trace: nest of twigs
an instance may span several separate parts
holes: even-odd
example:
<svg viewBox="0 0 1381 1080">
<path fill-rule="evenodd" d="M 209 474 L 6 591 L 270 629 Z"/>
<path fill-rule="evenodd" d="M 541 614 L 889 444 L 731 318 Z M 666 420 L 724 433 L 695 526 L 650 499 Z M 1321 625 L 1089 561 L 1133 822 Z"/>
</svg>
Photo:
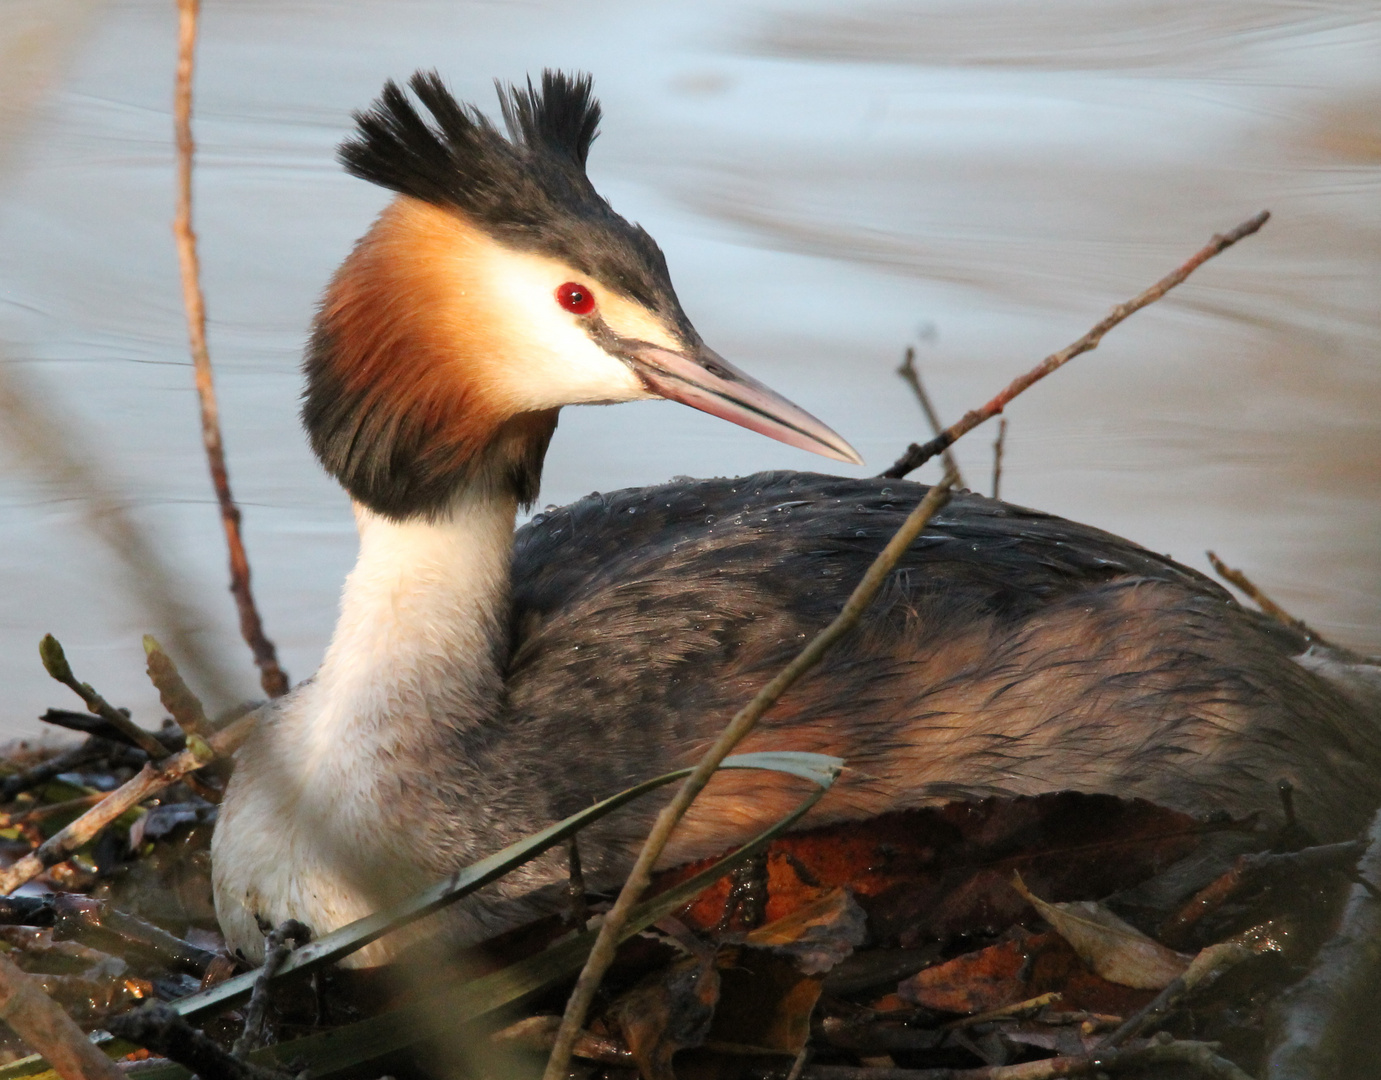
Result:
<svg viewBox="0 0 1381 1080">
<path fill-rule="evenodd" d="M 1366 1076 L 1372 1039 L 1360 1037 L 1372 994 L 1379 904 L 1368 880 L 1381 866 L 1369 837 L 1319 847 L 1296 825 L 1268 834 L 1251 821 L 1200 821 L 1149 804 L 1068 793 L 950 805 L 784 836 L 623 945 L 575 1049 L 573 1072 L 592 1080 L 815 1077 L 819 1080 L 1010 1080 L 1091 1074 L 1243 1077 Z M 208 847 L 222 776 L 211 770 L 149 798 L 0 905 L 0 939 L 9 958 L 86 1030 L 118 1032 L 103 1047 L 138 1072 L 240 1078 L 285 1068 L 317 1077 L 375 1075 L 525 1075 L 541 1068 L 576 969 L 497 1007 L 451 1006 L 454 992 L 560 951 L 577 920 L 597 918 L 610 899 L 572 891 L 570 911 L 505 935 L 456 964 L 448 962 L 400 981 L 375 972 L 263 980 L 253 999 L 188 1023 L 150 1003 L 176 1003 L 246 966 L 224 953 L 211 902 Z M 11 862 L 30 856 L 100 797 L 143 769 L 146 754 L 109 730 L 61 753 L 19 745 L 6 757 L 0 856 Z M 31 1046 L 2 1028 L 9 1076 L 32 1075 Z M 349 1052 L 323 1057 L 317 1052 L 325 1032 L 336 1032 Z M 662 874 L 653 891 L 668 891 L 704 867 Z M 171 722 L 159 736 L 172 751 L 184 737 Z M 378 1018 L 410 1017 L 411 1032 L 399 1039 L 399 1021 L 369 1027 Z"/>
</svg>

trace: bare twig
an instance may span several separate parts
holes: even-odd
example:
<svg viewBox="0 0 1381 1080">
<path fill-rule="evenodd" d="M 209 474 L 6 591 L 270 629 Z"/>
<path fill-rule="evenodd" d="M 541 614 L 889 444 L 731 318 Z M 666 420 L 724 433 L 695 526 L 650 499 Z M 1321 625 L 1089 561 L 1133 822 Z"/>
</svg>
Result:
<svg viewBox="0 0 1381 1080">
<path fill-rule="evenodd" d="M 916 349 L 909 345 L 905 351 L 903 362 L 896 372 L 909 384 L 915 395 L 930 426 L 933 435 L 939 436 L 943 429 L 937 413 L 921 379 L 919 371 L 915 363 Z M 945 469 L 953 472 L 956 478 L 956 486 L 961 487 L 965 486 L 962 476 L 952 453 L 947 448 L 940 452 Z"/>
<path fill-rule="evenodd" d="M 969 1016 L 961 1017 L 942 1026 L 944 1030 L 955 1030 L 974 1026 L 998 1019 L 1017 1017 L 1037 1012 L 1061 1000 L 1063 995 L 1059 992 L 1049 992 L 1039 996 L 995 1009 Z"/>
<path fill-rule="evenodd" d="M 290 919 L 271 931 L 266 938 L 264 960 L 254 986 L 245 1014 L 244 1028 L 232 1048 L 232 1053 L 240 1059 L 262 1044 L 269 1001 L 269 986 L 272 979 L 291 952 L 294 944 L 305 944 L 311 937 L 310 929 L 299 921 Z"/>
<path fill-rule="evenodd" d="M 90 685 L 76 679 L 60 643 L 52 634 L 46 634 L 40 641 L 39 650 L 42 663 L 50 676 L 68 687 L 81 698 L 91 712 L 99 716 L 155 761 L 168 757 L 169 751 L 154 735 L 133 722 L 127 713 L 113 706 Z"/>
<path fill-rule="evenodd" d="M 1248 929 L 1232 938 L 1200 950 L 1183 974 L 1170 982 L 1152 1000 L 1126 1020 L 1099 1043 L 1097 1051 L 1113 1050 L 1137 1037 L 1164 1018 L 1186 994 L 1214 981 L 1225 971 L 1246 960 L 1265 952 L 1279 950 L 1278 940 L 1267 924 Z"/>
<path fill-rule="evenodd" d="M 192 181 L 194 146 L 191 129 L 192 89 L 199 0 L 178 0 L 179 22 L 179 45 L 175 97 L 175 120 L 178 157 L 178 198 L 174 227 L 196 384 L 200 401 L 203 440 L 229 551 L 231 590 L 238 609 L 241 631 L 261 672 L 261 686 L 270 697 L 286 694 L 289 680 L 277 661 L 275 647 L 265 634 L 251 591 L 249 565 L 241 533 L 241 513 L 231 494 L 219 422 L 211 365 L 206 340 L 204 299 L 200 284 L 196 237 L 192 227 Z"/>
<path fill-rule="evenodd" d="M 993 445 L 992 499 L 1000 498 L 1000 487 L 1005 439 L 1008 422 L 1004 416 L 999 423 L 998 433 Z"/>
<path fill-rule="evenodd" d="M 0 897 L 0 926 L 22 925 L 28 927 L 42 927 L 51 926 L 54 921 L 54 898 L 51 893 L 37 896 Z"/>
<path fill-rule="evenodd" d="M 550 1015 L 540 1015 L 525 1018 L 489 1036 L 490 1043 L 499 1048 L 516 1048 L 540 1053 L 551 1051 L 561 1018 Z M 636 1069 L 636 1062 L 630 1051 L 621 1043 L 611 1038 L 582 1031 L 575 1048 L 574 1056 L 610 1065 Z"/>
<path fill-rule="evenodd" d="M 102 738 L 93 736 L 77 746 L 59 753 L 20 772 L 0 780 L 0 802 L 10 802 L 23 793 L 43 785 L 55 777 L 96 759 L 103 758 L 112 753 L 124 753 L 133 756 L 137 754 L 141 765 L 144 755 Z"/>
<path fill-rule="evenodd" d="M 43 991 L 37 981 L 0 952 L 0 1017 L 49 1063 L 64 1080 L 121 1080 L 123 1074 L 88 1038 L 66 1012 Z"/>
<path fill-rule="evenodd" d="M 1114 1050 L 1135 1037 L 1168 1014 L 1175 1007 L 1188 991 L 1189 987 L 1183 977 L 1176 977 L 1162 989 L 1154 998 L 1106 1036 L 1098 1045 L 1099 1050 Z"/>
<path fill-rule="evenodd" d="M 1323 645 L 1332 645 L 1303 621 L 1292 616 L 1265 594 L 1240 570 L 1232 568 L 1223 563 L 1212 550 L 1205 552 L 1215 571 L 1225 580 L 1236 587 L 1260 608 L 1262 612 L 1299 632 L 1309 641 Z"/>
<path fill-rule="evenodd" d="M 140 620 L 157 628 L 218 707 L 231 704 L 241 696 L 233 690 L 235 680 L 224 668 L 221 656 L 208 646 L 199 631 L 205 622 L 184 599 L 191 594 L 180 574 L 169 565 L 160 548 L 130 512 L 130 504 L 98 452 L 86 440 L 80 426 L 71 424 L 69 415 L 23 377 L 21 365 L 10 363 L 0 346 L 0 437 L 32 474 L 79 508 L 84 525 L 113 555 L 121 571 L 102 581 L 103 588 L 119 584 L 140 612 Z"/>
<path fill-rule="evenodd" d="M 62 861 L 128 810 L 215 759 L 206 755 L 206 750 L 216 756 L 228 756 L 247 738 L 257 721 L 257 715 L 251 712 L 216 733 L 201 747 L 187 749 L 160 762 L 150 762 L 136 776 L 114 791 L 90 810 L 51 837 L 36 850 L 18 860 L 0 873 L 0 895 L 7 894 L 48 868 Z"/>
<path fill-rule="evenodd" d="M 856 1016 L 826 1016 L 818 1023 L 818 1032 L 829 1045 L 867 1056 L 905 1052 L 933 1050 L 944 1042 L 947 1033 L 941 1029 L 905 1027 L 878 1018 L 875 1014 L 863 1013 Z"/>
<path fill-rule="evenodd" d="M 612 909 L 607 914 L 568 1003 L 543 1080 L 565 1080 L 572 1050 L 601 978 L 614 958 L 620 935 L 632 909 L 650 883 L 652 871 L 678 822 L 725 758 L 787 690 L 820 661 L 833 645 L 856 625 L 899 560 L 935 514 L 948 501 L 955 477 L 948 473 L 940 483 L 931 488 L 875 560 L 847 600 L 839 615 L 807 644 L 803 650 L 746 705 L 739 710 L 657 818 Z"/>
<path fill-rule="evenodd" d="M 108 1030 L 117 1037 L 147 1048 L 185 1067 L 203 1080 L 285 1080 L 287 1074 L 264 1068 L 237 1058 L 223 1049 L 211 1039 L 194 1028 L 171 1007 L 162 1003 L 151 1003 L 135 1011 L 111 1018 L 106 1024 Z"/>
<path fill-rule="evenodd" d="M 64 709 L 50 708 L 38 717 L 40 722 L 91 736 L 97 736 L 110 750 L 107 763 L 111 766 L 126 764 L 142 765 L 148 756 L 137 748 L 130 739 L 99 716 L 87 713 Z M 183 749 L 185 740 L 181 732 L 174 732 L 162 728 L 150 733 L 171 753 Z"/>
<path fill-rule="evenodd" d="M 1034 368 L 1018 378 L 981 408 L 969 412 L 957 422 L 925 444 L 913 444 L 882 476 L 892 478 L 902 478 L 951 445 L 961 436 L 1002 411 L 1013 398 L 1078 355 L 1095 349 L 1105 334 L 1134 313 L 1163 297 L 1167 292 L 1187 279 L 1190 274 L 1205 262 L 1261 228 L 1269 218 L 1269 212 L 1264 211 L 1225 233 L 1215 235 L 1209 243 L 1174 271 L 1132 299 L 1113 308 L 1108 315 L 1079 339 L 1064 349 L 1049 356 Z"/>
<path fill-rule="evenodd" d="M 17 825 L 31 823 L 76 809 L 93 805 L 105 797 L 105 793 L 100 791 L 60 802 L 38 805 L 24 811 L 12 813 L 0 813 L 0 828 L 10 828 Z"/>
</svg>

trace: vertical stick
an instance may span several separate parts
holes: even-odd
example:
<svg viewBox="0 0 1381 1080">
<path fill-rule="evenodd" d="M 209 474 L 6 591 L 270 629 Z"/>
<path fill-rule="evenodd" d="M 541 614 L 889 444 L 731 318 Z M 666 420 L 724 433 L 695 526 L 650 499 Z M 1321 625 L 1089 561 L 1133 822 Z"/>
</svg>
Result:
<svg viewBox="0 0 1381 1080">
<path fill-rule="evenodd" d="M 231 495 L 222 441 L 210 359 L 206 344 L 204 299 L 199 280 L 199 263 L 192 223 L 192 176 L 194 145 L 191 130 L 192 90 L 199 0 L 179 0 L 179 45 L 175 97 L 175 120 L 178 163 L 178 196 L 174 227 L 197 391 L 200 400 L 203 441 L 229 550 L 231 590 L 237 606 L 242 636 L 250 647 L 261 674 L 261 685 L 269 696 L 280 696 L 288 690 L 288 678 L 277 662 L 275 647 L 265 634 L 250 588 L 250 569 L 240 530 L 241 514 Z"/>
<path fill-rule="evenodd" d="M 993 446 L 994 451 L 992 489 L 992 498 L 997 500 L 1000 496 L 1000 487 L 1005 438 L 1008 420 L 1003 416 L 999 423 L 998 433 Z"/>
<path fill-rule="evenodd" d="M 919 371 L 915 363 L 916 351 L 913 346 L 907 346 L 903 361 L 897 372 L 911 387 L 926 417 L 934 436 L 940 436 L 943 430 L 936 411 L 921 379 Z M 950 450 L 946 448 L 941 454 L 945 470 L 955 476 L 955 487 L 965 487 L 964 482 L 955 460 Z"/>
</svg>

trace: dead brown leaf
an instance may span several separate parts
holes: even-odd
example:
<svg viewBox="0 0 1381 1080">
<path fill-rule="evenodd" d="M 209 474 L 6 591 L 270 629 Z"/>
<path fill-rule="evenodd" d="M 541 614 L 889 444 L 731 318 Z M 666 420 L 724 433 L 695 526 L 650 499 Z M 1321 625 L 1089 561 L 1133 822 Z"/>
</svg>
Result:
<svg viewBox="0 0 1381 1080">
<path fill-rule="evenodd" d="M 790 958 L 803 975 L 823 975 L 848 956 L 866 937 L 866 915 L 847 889 L 836 888 L 793 912 L 746 935 L 743 943 L 754 948 L 768 950 Z"/>
<path fill-rule="evenodd" d="M 1203 841 L 1206 826 L 1192 818 L 1134 800 L 1062 793 L 1052 795 L 962 802 L 805 831 L 775 840 L 769 849 L 767 918 L 774 921 L 816 901 L 834 888 L 846 886 L 866 913 L 872 941 L 881 947 L 913 947 L 933 939 L 971 933 L 989 933 L 1014 921 L 1025 909 L 1008 885 L 1012 870 L 1019 869 L 1054 897 L 1104 895 L 1145 880 L 1196 849 Z M 678 917 L 695 930 L 719 926 L 728 901 L 729 884 L 726 878 L 704 893 Z M 700 863 L 665 872 L 657 881 L 664 888 L 708 865 Z"/>
<path fill-rule="evenodd" d="M 707 950 L 704 954 L 683 958 L 646 977 L 620 998 L 609 1010 L 608 1017 L 617 1024 L 644 1080 L 674 1080 L 671 1059 L 679 1050 L 700 1046 L 708 1035 L 720 994 L 720 975 L 715 966 L 713 951 Z"/>
<path fill-rule="evenodd" d="M 1024 999 L 1026 982 L 1021 974 L 1032 954 L 1026 938 L 1002 943 L 957 957 L 947 962 L 925 969 L 899 984 L 898 992 L 903 1001 L 944 1012 L 967 1014 L 993 1010 Z"/>
<path fill-rule="evenodd" d="M 1089 901 L 1050 904 L 1031 893 L 1017 872 L 1013 878 L 1013 886 L 1070 945 L 1093 971 L 1109 981 L 1137 989 L 1161 989 L 1186 971 L 1192 958 L 1169 949 L 1125 922 L 1100 904 Z"/>
</svg>

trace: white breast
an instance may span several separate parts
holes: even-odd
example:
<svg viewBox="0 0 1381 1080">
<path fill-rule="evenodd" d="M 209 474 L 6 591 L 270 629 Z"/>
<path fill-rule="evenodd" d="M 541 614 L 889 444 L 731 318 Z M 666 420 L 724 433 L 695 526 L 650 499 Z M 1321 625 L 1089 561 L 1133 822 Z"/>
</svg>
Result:
<svg viewBox="0 0 1381 1080">
<path fill-rule="evenodd" d="M 416 856 L 409 838 L 446 825 L 436 820 L 437 787 L 447 784 L 460 730 L 489 716 L 502 689 L 494 657 L 494 642 L 506 600 L 514 511 L 511 500 L 465 503 L 444 521 L 396 523 L 357 507 L 361 554 L 343 592 L 341 616 L 321 668 L 313 679 L 264 709 L 258 730 L 240 752 L 211 847 L 216 907 L 229 946 L 252 958 L 262 955 L 262 923 L 275 926 L 291 916 L 307 923 L 317 936 L 352 921 L 456 868 L 428 866 Z M 361 965 L 380 961 L 375 946 L 355 958 Z"/>
</svg>

